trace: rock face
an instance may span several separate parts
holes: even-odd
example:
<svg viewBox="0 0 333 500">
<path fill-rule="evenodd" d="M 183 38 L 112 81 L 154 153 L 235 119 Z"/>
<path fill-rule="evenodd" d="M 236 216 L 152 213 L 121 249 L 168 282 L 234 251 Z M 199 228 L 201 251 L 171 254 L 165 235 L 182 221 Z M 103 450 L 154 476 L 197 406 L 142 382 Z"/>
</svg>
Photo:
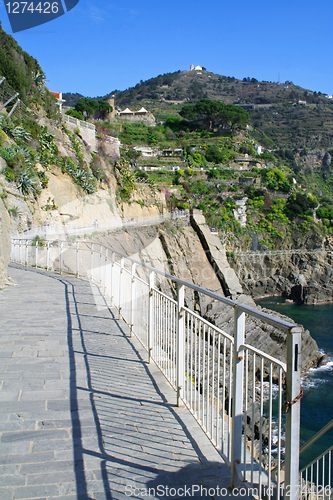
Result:
<svg viewBox="0 0 333 500">
<path fill-rule="evenodd" d="M 241 285 L 233 269 L 231 268 L 227 259 L 225 251 L 218 236 L 212 233 L 205 223 L 205 219 L 198 211 L 194 211 L 191 219 L 191 223 L 201 242 L 202 246 L 206 253 L 208 259 L 221 283 L 225 295 L 230 297 L 236 299 L 238 295 L 243 293 Z"/>
<path fill-rule="evenodd" d="M 257 307 L 250 295 L 245 295 L 235 273 L 232 273 L 232 279 L 228 276 L 230 269 L 227 259 L 223 257 L 223 251 L 209 236 L 209 228 L 203 224 L 203 219 L 197 217 L 196 224 L 200 226 L 201 234 L 192 227 L 194 221 L 169 221 L 158 227 L 149 227 L 99 235 L 95 238 L 96 242 L 105 244 L 125 254 L 133 257 L 158 269 L 225 296 L 225 289 L 230 296 L 230 288 L 235 292 L 236 300 L 253 308 Z M 246 324 L 246 341 L 252 345 L 281 360 L 286 361 L 286 334 L 275 328 L 255 319 L 249 319 Z M 233 309 L 203 295 L 194 293 L 188 288 L 185 294 L 186 305 L 197 311 L 224 331 L 233 335 Z M 304 371 L 317 363 L 322 356 L 318 351 L 318 347 L 308 331 L 302 331 L 302 367 Z M 161 290 L 175 297 L 176 291 L 168 280 L 162 278 L 159 283 Z M 292 323 L 290 319 L 267 310 L 266 312 L 276 315 Z M 207 239 L 205 245 L 202 244 L 202 236 L 205 232 Z M 145 276 L 145 271 L 141 267 L 141 272 Z M 209 243 L 210 249 L 204 248 Z M 215 258 L 212 262 L 212 254 Z"/>
<path fill-rule="evenodd" d="M 283 296 L 299 303 L 310 304 L 318 304 L 333 301 L 333 254 L 331 250 L 332 243 L 328 237 L 325 241 L 325 249 L 317 251 L 300 253 L 292 251 L 275 255 L 240 256 L 233 260 L 233 266 L 245 292 L 256 298 L 267 296 Z"/>
<path fill-rule="evenodd" d="M 0 199 L 0 289 L 9 284 L 8 277 L 6 271 L 10 258 L 11 245 L 10 236 L 10 219 L 4 203 L 2 199 Z"/>
</svg>

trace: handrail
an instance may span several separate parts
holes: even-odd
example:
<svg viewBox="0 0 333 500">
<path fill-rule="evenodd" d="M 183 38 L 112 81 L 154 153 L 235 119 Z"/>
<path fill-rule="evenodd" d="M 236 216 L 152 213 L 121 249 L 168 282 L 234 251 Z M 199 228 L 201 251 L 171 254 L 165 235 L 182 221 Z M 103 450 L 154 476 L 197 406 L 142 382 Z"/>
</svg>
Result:
<svg viewBox="0 0 333 500">
<path fill-rule="evenodd" d="M 324 434 L 331 428 L 333 427 L 333 419 L 327 424 L 319 431 L 309 440 L 301 447 L 299 452 L 300 454 L 302 453 L 310 446 L 315 442 Z"/>
<path fill-rule="evenodd" d="M 238 302 L 206 289 L 182 279 L 155 268 L 139 260 L 133 258 L 119 251 L 114 252 L 132 263 L 133 263 L 141 266 L 152 272 L 171 280 L 181 286 L 185 286 L 199 293 L 203 293 L 211 298 L 237 309 L 242 312 L 249 314 L 257 319 L 262 320 L 265 322 L 286 332 L 296 329 L 298 331 L 302 331 L 300 327 L 293 323 L 288 322 L 279 318 L 274 317 L 264 312 L 242 304 Z M 100 245 L 104 248 L 113 251 L 111 247 Z M 91 243 L 85 241 L 81 243 Z"/>
<path fill-rule="evenodd" d="M 273 362 L 274 363 L 283 369 L 285 373 L 287 371 L 287 367 L 286 363 L 284 363 L 271 356 L 267 354 L 265 354 L 265 358 L 269 361 Z M 249 350 L 257 354 L 262 355 L 262 351 L 248 344 L 242 344 L 241 346 L 240 344 L 238 351 Z"/>
<path fill-rule="evenodd" d="M 308 469 L 313 465 L 317 463 L 331 451 L 333 450 L 333 445 L 332 445 L 318 456 L 318 457 L 313 460 L 308 464 L 300 470 L 300 474 L 307 470 Z"/>
</svg>

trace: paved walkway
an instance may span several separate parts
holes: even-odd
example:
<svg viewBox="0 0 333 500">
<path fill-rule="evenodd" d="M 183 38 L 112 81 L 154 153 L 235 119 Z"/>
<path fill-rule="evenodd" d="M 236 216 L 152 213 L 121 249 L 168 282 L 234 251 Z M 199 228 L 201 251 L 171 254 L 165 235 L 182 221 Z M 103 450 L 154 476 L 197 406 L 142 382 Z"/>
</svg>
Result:
<svg viewBox="0 0 333 500">
<path fill-rule="evenodd" d="M 0 500 L 22 499 L 95 500 L 134 498 L 179 498 L 186 492 L 186 497 L 219 498 L 207 488 L 226 488 L 229 484 L 229 470 L 187 410 L 175 407 L 175 395 L 154 365 L 147 365 L 145 352 L 135 339 L 131 339 L 123 322 L 117 320 L 100 296 L 96 307 L 97 291 L 87 282 L 75 278 L 12 265 L 9 271 L 16 284 L 0 292 Z M 208 489 L 198 491 L 201 486 Z"/>
</svg>

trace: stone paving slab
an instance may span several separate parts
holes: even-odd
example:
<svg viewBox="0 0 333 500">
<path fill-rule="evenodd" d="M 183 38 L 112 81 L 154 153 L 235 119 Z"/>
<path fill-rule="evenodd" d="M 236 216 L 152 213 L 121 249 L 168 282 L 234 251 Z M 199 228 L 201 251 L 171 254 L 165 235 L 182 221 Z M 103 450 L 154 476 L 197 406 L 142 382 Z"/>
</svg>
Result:
<svg viewBox="0 0 333 500">
<path fill-rule="evenodd" d="M 101 307 L 103 299 L 96 288 L 87 281 L 43 271 L 11 265 L 10 274 L 16 284 L 0 293 L 0 500 L 32 499 L 39 500 L 104 500 L 132 498 L 223 498 L 230 480 L 228 468 L 187 410 L 175 406 L 176 396 L 156 367 L 146 363 L 147 355 L 137 340 L 130 338 L 127 327 L 107 306 Z M 223 495 L 213 494 L 217 487 L 225 489 Z M 192 488 L 185 495 L 184 487 Z M 95 301 L 98 296 L 98 309 Z"/>
</svg>

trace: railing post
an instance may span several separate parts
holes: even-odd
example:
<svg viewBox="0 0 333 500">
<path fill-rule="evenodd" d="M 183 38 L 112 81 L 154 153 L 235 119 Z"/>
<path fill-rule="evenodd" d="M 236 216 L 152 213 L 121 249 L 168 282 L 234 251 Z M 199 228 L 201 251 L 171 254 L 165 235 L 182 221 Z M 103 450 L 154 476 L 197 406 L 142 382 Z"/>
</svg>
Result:
<svg viewBox="0 0 333 500">
<path fill-rule="evenodd" d="M 148 319 L 148 363 L 152 363 L 152 356 L 154 344 L 154 312 L 155 314 L 154 307 L 154 297 L 155 277 L 155 273 L 152 271 L 149 276 L 149 296 Z"/>
<path fill-rule="evenodd" d="M 61 242 L 60 249 L 60 274 L 62 274 L 63 260 L 63 242 Z"/>
<path fill-rule="evenodd" d="M 76 245 L 76 277 L 79 277 L 79 270 L 80 272 L 79 265 L 79 242 L 77 242 Z"/>
<path fill-rule="evenodd" d="M 299 470 L 300 426 L 300 382 L 301 360 L 301 329 L 298 327 L 293 327 L 287 335 L 287 367 L 286 380 L 285 405 L 287 402 L 286 423 L 285 458 L 285 497 L 289 500 L 298 500 L 299 496 Z"/>
<path fill-rule="evenodd" d="M 237 487 L 238 483 L 237 467 L 241 462 L 242 432 L 243 408 L 243 387 L 244 365 L 243 355 L 239 351 L 240 346 L 244 344 L 245 336 L 245 313 L 236 306 L 234 309 L 234 332 L 233 357 L 232 366 L 233 364 L 232 383 L 232 424 L 231 447 L 231 488 Z"/>
<path fill-rule="evenodd" d="M 21 266 L 23 263 L 22 252 L 21 248 L 22 250 L 23 246 L 22 240 L 19 240 L 19 262 Z"/>
<path fill-rule="evenodd" d="M 35 268 L 37 268 L 38 260 L 38 240 L 36 240 L 35 258 Z"/>
<path fill-rule="evenodd" d="M 27 268 L 28 264 L 28 240 L 25 240 L 25 265 Z"/>
<path fill-rule="evenodd" d="M 94 263 L 94 245 L 92 242 L 91 251 L 91 281 L 93 281 L 94 277 L 93 269 Z"/>
<path fill-rule="evenodd" d="M 101 244 L 100 247 L 100 256 L 99 260 L 100 276 L 100 281 L 99 279 L 100 288 L 102 289 L 103 287 L 102 282 L 103 284 L 102 271 L 103 254 L 103 248 Z"/>
<path fill-rule="evenodd" d="M 120 263 L 119 282 L 119 318 L 121 317 L 122 303 L 121 304 L 122 288 L 122 282 L 124 270 L 124 257 L 121 257 Z"/>
<path fill-rule="evenodd" d="M 115 252 L 112 252 L 111 261 L 111 270 L 110 275 L 111 273 L 110 280 L 110 290 L 111 306 L 114 305 L 114 271 L 116 255 Z"/>
<path fill-rule="evenodd" d="M 50 254 L 50 245 L 48 240 L 47 245 L 47 262 L 46 267 L 47 265 L 46 269 L 48 272 L 49 268 Z"/>
<path fill-rule="evenodd" d="M 132 263 L 131 270 L 131 311 L 130 320 L 131 336 L 133 336 L 134 328 L 134 318 L 135 310 L 136 294 L 135 296 L 136 289 L 135 285 L 136 267 L 136 263 Z"/>
<path fill-rule="evenodd" d="M 108 278 L 106 270 L 107 272 L 108 260 L 108 248 L 106 248 L 105 252 L 104 269 L 104 294 L 105 296 L 109 296 L 108 289 Z"/>
<path fill-rule="evenodd" d="M 176 354 L 177 372 L 177 406 L 181 406 L 181 401 L 183 397 L 184 392 L 185 376 L 185 325 L 184 308 L 184 304 L 185 290 L 184 285 L 180 286 L 178 283 L 177 304 L 178 313 L 177 330 L 177 350 Z"/>
</svg>

